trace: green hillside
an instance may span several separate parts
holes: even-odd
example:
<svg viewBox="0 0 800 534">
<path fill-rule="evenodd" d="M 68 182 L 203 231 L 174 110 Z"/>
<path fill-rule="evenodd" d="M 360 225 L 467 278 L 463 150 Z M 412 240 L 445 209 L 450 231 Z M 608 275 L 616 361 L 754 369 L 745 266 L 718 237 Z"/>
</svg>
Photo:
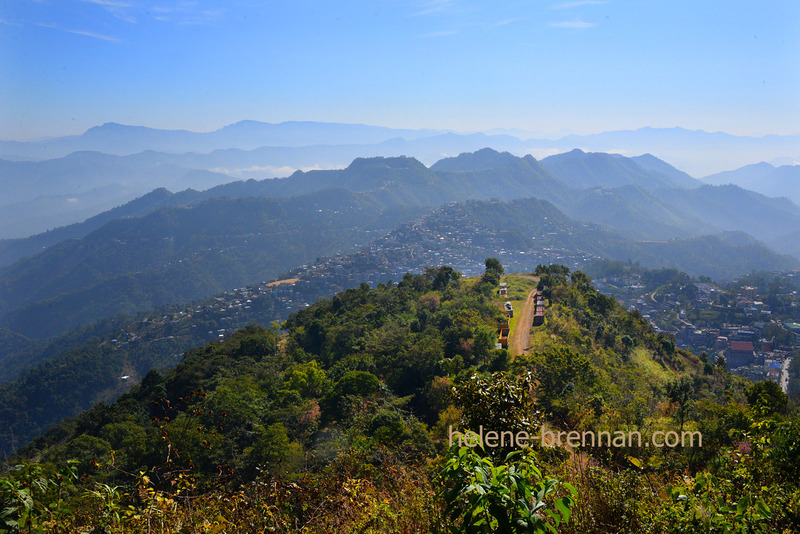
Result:
<svg viewBox="0 0 800 534">
<path fill-rule="evenodd" d="M 509 269 L 525 272 L 540 263 L 563 262 L 574 268 L 598 258 L 632 259 L 643 264 L 685 268 L 692 276 L 730 277 L 776 265 L 795 266 L 793 260 L 780 257 L 748 239 L 721 239 L 713 237 L 655 243 L 636 243 L 591 225 L 569 219 L 548 202 L 531 198 L 506 202 L 473 202 L 449 205 L 403 225 L 349 255 L 320 258 L 286 274 L 283 278 L 302 278 L 302 287 L 285 297 L 249 287 L 260 298 L 244 309 L 244 299 L 217 294 L 224 306 L 204 305 L 209 311 L 198 314 L 196 305 L 184 305 L 162 310 L 149 310 L 142 316 L 121 317 L 77 328 L 45 342 L 7 331 L 3 334 L 3 380 L 13 380 L 0 388 L 0 426 L 0 444 L 6 452 L 25 443 L 66 416 L 74 415 L 99 400 L 113 400 L 128 388 L 118 377 L 130 374 L 136 381 L 153 368 L 172 368 L 184 349 L 214 338 L 221 328 L 226 332 L 257 320 L 264 324 L 285 319 L 288 312 L 365 280 L 376 282 L 400 278 L 404 273 L 447 262 L 459 269 L 474 272 L 488 255 L 497 255 Z M 101 284 L 96 288 L 17 311 L 14 320 L 25 321 L 33 336 L 64 316 L 75 322 L 82 310 L 111 313 L 130 298 L 151 299 L 154 294 L 174 295 L 184 287 L 200 287 L 193 262 L 178 262 L 170 286 L 155 275 L 137 275 Z M 251 273 L 255 280 L 270 279 L 258 272 Z M 250 255 L 272 252 L 243 249 Z M 121 346 L 113 341 L 122 339 L 132 343 Z M 220 258 L 238 258 L 230 252 Z M 203 267 L 231 264 L 218 262 Z"/>
<path fill-rule="evenodd" d="M 507 201 L 535 198 L 549 201 L 569 217 L 603 226 L 634 240 L 659 241 L 681 238 L 662 247 L 645 243 L 624 242 L 611 234 L 598 240 L 561 239 L 560 248 L 576 247 L 602 257 L 637 259 L 654 267 L 676 267 L 690 273 L 727 278 L 758 269 L 775 270 L 797 268 L 795 260 L 777 255 L 756 242 L 746 250 L 730 250 L 724 238 L 704 237 L 718 231 L 746 231 L 784 250 L 795 251 L 792 241 L 775 239 L 792 231 L 786 225 L 800 218 L 800 210 L 786 201 L 771 199 L 733 187 L 645 190 L 667 175 L 638 166 L 634 160 L 603 154 L 571 153 L 549 161 L 556 178 L 530 156 L 519 158 L 487 149 L 442 160 L 429 169 L 413 158 L 358 158 L 343 170 L 297 172 L 289 178 L 226 184 L 203 192 L 190 191 L 174 194 L 161 190 L 80 224 L 21 240 L 0 243 L 0 252 L 7 258 L 23 258 L 0 269 L 0 326 L 29 338 L 49 337 L 104 317 L 146 310 L 163 304 L 180 303 L 280 274 L 319 257 L 354 250 L 431 207 L 473 199 L 496 199 Z M 519 243 L 525 237 L 511 234 L 513 228 L 530 233 L 541 219 L 526 213 L 502 214 L 508 238 Z M 573 175 L 615 184 L 606 174 L 637 185 L 589 190 L 569 189 L 562 181 Z M 654 248 L 678 249 L 668 255 L 653 253 Z M 651 168 L 664 168 L 648 160 Z"/>
<path fill-rule="evenodd" d="M 714 531 L 795 532 L 800 502 L 797 474 L 800 426 L 784 395 L 767 384 L 754 385 L 675 347 L 672 339 L 654 332 L 638 314 L 629 312 L 593 288 L 587 276 L 561 266 L 537 267 L 535 274 L 547 301 L 545 325 L 532 330 L 532 353 L 514 358 L 494 346 L 503 298 L 494 296 L 504 268 L 491 258 L 482 277 L 469 281 L 447 266 L 370 289 L 366 283 L 291 315 L 281 331 L 252 325 L 221 342 L 188 351 L 174 371 L 148 373 L 139 385 L 111 405 L 101 404 L 58 427 L 23 449 L 0 480 L 3 520 L 8 528 L 75 532 L 100 528 L 110 532 L 174 531 L 188 528 L 236 532 L 360 532 L 503 532 L 544 532 L 548 525 L 564 532 L 701 532 Z M 545 446 L 536 440 L 519 455 L 505 458 L 512 446 L 493 447 L 487 433 L 484 447 L 448 447 L 451 430 L 480 428 L 544 434 L 575 432 L 638 432 L 644 443 L 654 443 L 658 432 L 702 432 L 702 444 L 652 448 L 629 441 L 622 444 Z"/>
<path fill-rule="evenodd" d="M 61 227 L 23 239 L 12 239 L 0 240 L 0 266 L 12 264 L 25 257 L 36 255 L 48 247 L 66 240 L 81 238 L 110 221 L 116 219 L 132 217 L 143 217 L 161 207 L 180 205 L 186 205 L 190 199 L 198 195 L 197 191 L 187 190 L 175 195 L 164 188 L 158 188 L 147 194 L 122 205 L 94 216 L 82 222 Z"/>
<path fill-rule="evenodd" d="M 186 302 L 215 293 L 270 278 L 322 255 L 344 252 L 389 230 L 413 213 L 399 210 L 387 211 L 370 200 L 342 190 L 333 190 L 290 199 L 214 199 L 185 207 L 160 209 L 144 217 L 112 220 L 81 239 L 64 241 L 35 256 L 24 259 L 0 271 L 0 324 L 27 337 L 48 337 L 104 317 L 145 310 L 161 305 Z"/>
<path fill-rule="evenodd" d="M 569 186 L 576 189 L 583 189 L 601 186 L 606 187 L 617 187 L 631 184 L 638 185 L 649 190 L 668 187 L 672 187 L 676 185 L 672 177 L 657 171 L 651 165 L 648 171 L 631 159 L 612 154 L 600 153 L 587 153 L 579 149 L 575 149 L 569 152 L 546 157 L 541 162 L 542 166 L 555 176 L 559 177 Z"/>
</svg>

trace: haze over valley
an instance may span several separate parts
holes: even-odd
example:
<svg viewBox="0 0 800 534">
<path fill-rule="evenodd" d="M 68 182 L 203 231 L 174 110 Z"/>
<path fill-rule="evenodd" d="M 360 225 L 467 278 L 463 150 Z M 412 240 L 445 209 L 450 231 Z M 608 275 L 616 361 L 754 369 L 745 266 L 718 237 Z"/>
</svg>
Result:
<svg viewBox="0 0 800 534">
<path fill-rule="evenodd" d="M 287 176 L 297 170 L 345 168 L 356 157 L 411 155 L 429 166 L 446 157 L 487 147 L 521 156 L 530 154 L 539 159 L 578 148 L 590 152 L 608 152 L 631 157 L 649 153 L 710 184 L 731 183 L 772 196 L 787 196 L 798 203 L 800 194 L 794 185 L 798 171 L 796 165 L 781 165 L 770 178 L 753 177 L 748 163 L 790 161 L 800 149 L 799 136 L 744 137 L 678 129 L 644 129 L 583 136 L 572 135 L 552 140 L 510 136 L 506 134 L 464 133 L 434 130 L 405 130 L 350 124 L 291 122 L 277 124 L 243 121 L 210 133 L 159 130 L 110 123 L 91 128 L 82 135 L 27 142 L 0 142 L 0 197 L 3 209 L 0 219 L 0 238 L 23 237 L 86 219 L 162 186 L 176 192 L 188 188 L 200 190 L 236 180 L 261 179 Z M 681 185 L 693 183 L 687 175 Z M 605 185 L 618 185 L 612 178 Z"/>
</svg>

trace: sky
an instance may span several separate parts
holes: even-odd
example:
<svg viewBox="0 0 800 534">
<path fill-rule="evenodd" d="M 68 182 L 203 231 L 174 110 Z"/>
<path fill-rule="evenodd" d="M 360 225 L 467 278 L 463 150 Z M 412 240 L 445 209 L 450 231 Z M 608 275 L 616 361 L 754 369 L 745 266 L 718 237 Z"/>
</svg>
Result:
<svg viewBox="0 0 800 534">
<path fill-rule="evenodd" d="M 81 133 L 92 126 L 112 122 L 157 128 L 210 131 L 244 119 L 271 122 L 294 120 L 359 123 L 405 128 L 427 128 L 475 131 L 503 128 L 539 132 L 589 133 L 646 127 L 678 127 L 752 135 L 800 133 L 800 3 L 795 0 L 747 1 L 655 1 L 577 0 L 480 2 L 464 0 L 278 1 L 233 0 L 0 0 L 0 140 L 19 140 Z"/>
</svg>

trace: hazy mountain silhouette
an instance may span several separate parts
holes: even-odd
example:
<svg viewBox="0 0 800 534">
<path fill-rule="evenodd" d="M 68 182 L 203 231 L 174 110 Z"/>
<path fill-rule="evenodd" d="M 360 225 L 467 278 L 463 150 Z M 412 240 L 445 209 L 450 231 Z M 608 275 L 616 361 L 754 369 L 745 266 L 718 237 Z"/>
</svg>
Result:
<svg viewBox="0 0 800 534">
<path fill-rule="evenodd" d="M 758 192 L 765 195 L 775 197 L 787 197 L 796 204 L 800 205 L 800 165 L 785 165 L 777 167 L 765 162 L 750 165 L 731 171 L 726 171 L 707 176 L 702 179 L 706 183 L 716 185 L 733 184 L 743 188 Z"/>
</svg>

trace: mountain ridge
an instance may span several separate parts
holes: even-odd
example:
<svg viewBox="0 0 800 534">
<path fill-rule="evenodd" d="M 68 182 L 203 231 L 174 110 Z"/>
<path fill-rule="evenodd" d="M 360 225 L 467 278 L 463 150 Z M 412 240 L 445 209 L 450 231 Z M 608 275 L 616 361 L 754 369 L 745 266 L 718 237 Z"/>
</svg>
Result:
<svg viewBox="0 0 800 534">
<path fill-rule="evenodd" d="M 770 198 L 738 188 L 733 196 L 725 189 L 710 189 L 706 186 L 683 189 L 675 185 L 694 185 L 686 175 L 654 157 L 625 158 L 618 155 L 585 153 L 579 150 L 550 159 L 550 163 L 566 160 L 567 164 L 551 165 L 550 171 L 529 154 L 522 158 L 485 148 L 478 151 L 440 160 L 428 168 L 415 158 L 401 157 L 354 158 L 344 169 L 299 171 L 286 178 L 228 182 L 200 192 L 189 190 L 180 192 L 166 203 L 184 205 L 219 196 L 285 197 L 342 186 L 358 192 L 372 195 L 374 200 L 386 205 L 433 206 L 445 202 L 496 197 L 507 200 L 536 196 L 555 202 L 567 214 L 585 220 L 602 223 L 630 237 L 642 239 L 685 237 L 725 230 L 743 230 L 753 233 L 760 239 L 782 245 L 775 234 L 779 215 L 790 223 L 800 216 L 799 208 L 789 202 Z M 87 226 L 75 226 L 73 234 L 63 230 L 42 234 L 30 240 L 0 241 L 0 250 L 10 251 L 1 263 L 8 263 L 56 241 L 59 235 L 81 235 L 79 228 L 88 228 L 93 224 L 90 219 Z M 790 236 L 783 251 L 795 251 L 798 243 Z M 561 180 L 572 180 L 573 185 L 593 186 L 584 190 L 571 189 Z M 715 203 L 719 207 L 709 211 L 705 202 Z M 111 216 L 103 215 L 97 220 L 108 220 Z M 645 170 L 638 162 L 656 170 Z M 752 206 L 760 206 L 757 213 L 753 213 Z"/>
<path fill-rule="evenodd" d="M 733 184 L 769 196 L 787 198 L 796 204 L 800 206 L 800 165 L 782 165 L 777 167 L 769 163 L 762 162 L 745 166 L 734 170 L 717 173 L 705 177 L 701 180 L 707 184 L 716 185 Z"/>
<path fill-rule="evenodd" d="M 361 144 L 372 146 L 350 156 L 376 155 L 374 146 L 399 137 L 409 141 L 440 136 L 444 141 L 462 138 L 466 141 L 472 133 L 441 129 L 404 129 L 358 124 L 291 121 L 280 123 L 268 123 L 257 121 L 240 121 L 209 132 L 194 132 L 186 130 L 162 130 L 140 126 L 130 126 L 112 123 L 86 130 L 107 145 L 111 140 L 99 134 L 107 130 L 118 132 L 130 128 L 139 134 L 147 132 L 159 138 L 159 142 L 139 142 L 117 148 L 90 144 L 84 135 L 64 136 L 35 141 L 0 141 L 0 159 L 45 159 L 63 156 L 71 152 L 88 149 L 111 150 L 120 155 L 131 154 L 144 150 L 170 147 L 166 152 L 207 152 L 221 147 L 254 149 L 260 146 L 293 146 Z M 480 133 L 492 141 L 494 149 L 511 151 L 521 155 L 532 151 L 556 149 L 563 152 L 577 147 L 590 151 L 608 152 L 622 150 L 626 155 L 652 153 L 695 176 L 705 176 L 733 166 L 740 167 L 755 161 L 794 157 L 800 152 L 800 134 L 783 135 L 745 136 L 680 128 L 662 128 L 644 127 L 636 130 L 617 130 L 591 134 L 571 134 L 555 138 L 528 138 L 520 132 L 518 138 L 507 133 L 495 134 L 496 129 Z M 481 148 L 472 143 L 445 150 L 439 147 L 431 152 L 437 156 L 422 158 L 431 164 L 445 155 Z M 280 133 L 259 139 L 251 134 L 252 128 L 274 129 Z M 299 127 L 316 128 L 318 133 L 297 134 Z M 320 157 L 310 157 L 302 166 L 312 165 Z M 176 135 L 177 141 L 165 143 L 164 136 Z M 225 133 L 236 134 L 226 141 Z M 246 134 L 238 135 L 242 129 L 249 129 Z M 418 146 L 411 142 L 407 147 Z M 411 153 L 419 157 L 422 153 Z"/>
</svg>

